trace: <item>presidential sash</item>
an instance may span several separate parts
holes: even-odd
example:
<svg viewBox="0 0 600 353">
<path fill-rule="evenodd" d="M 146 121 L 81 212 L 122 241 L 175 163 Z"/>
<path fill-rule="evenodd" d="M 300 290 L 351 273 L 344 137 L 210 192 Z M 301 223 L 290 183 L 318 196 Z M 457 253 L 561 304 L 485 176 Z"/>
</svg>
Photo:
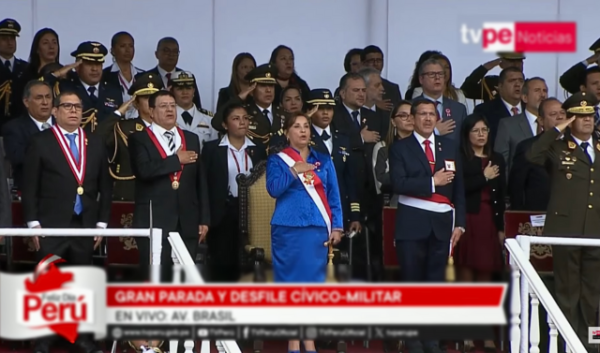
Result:
<svg viewBox="0 0 600 353">
<path fill-rule="evenodd" d="M 60 129 L 57 125 L 53 125 L 52 130 L 62 151 L 78 184 L 77 191 L 76 189 L 78 195 L 83 195 L 84 191 L 83 186 L 85 175 L 87 159 L 87 144 L 88 142 L 83 129 L 79 127 L 74 133 L 78 133 L 79 145 L 79 161 L 76 161 L 75 157 L 72 152 L 69 143 Z"/>
<path fill-rule="evenodd" d="M 158 150 L 160 154 L 163 159 L 167 158 L 166 152 L 158 140 L 154 132 L 150 126 L 150 129 L 146 129 L 147 132 L 150 138 Z M 180 185 L 180 177 L 183 171 L 184 166 L 182 163 L 180 171 L 174 173 L 170 176 L 172 188 L 173 190 L 177 190 Z M 182 130 L 177 127 L 176 129 L 181 139 L 181 148 L 184 152 L 186 149 L 186 141 Z"/>
<path fill-rule="evenodd" d="M 327 199 L 323 183 L 319 176 L 313 171 L 306 171 L 308 172 L 298 174 L 298 177 L 311 198 L 317 207 L 325 222 L 328 230 L 328 234 L 331 234 L 332 230 L 332 217 L 330 208 Z M 300 154 L 290 147 L 288 147 L 277 154 L 291 169 L 295 164 L 297 162 L 304 162 Z"/>
</svg>

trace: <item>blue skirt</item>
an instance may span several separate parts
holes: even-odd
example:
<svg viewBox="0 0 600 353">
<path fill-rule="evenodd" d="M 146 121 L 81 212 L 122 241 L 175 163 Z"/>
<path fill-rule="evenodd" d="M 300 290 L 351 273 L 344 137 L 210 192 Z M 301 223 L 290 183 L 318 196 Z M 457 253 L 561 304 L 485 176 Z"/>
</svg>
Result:
<svg viewBox="0 0 600 353">
<path fill-rule="evenodd" d="M 272 254 L 273 262 L 274 282 L 325 282 L 326 278 L 326 272 L 328 248 L 322 244 L 328 240 L 327 227 L 292 227 L 273 225 L 271 226 L 272 240 Z"/>
</svg>

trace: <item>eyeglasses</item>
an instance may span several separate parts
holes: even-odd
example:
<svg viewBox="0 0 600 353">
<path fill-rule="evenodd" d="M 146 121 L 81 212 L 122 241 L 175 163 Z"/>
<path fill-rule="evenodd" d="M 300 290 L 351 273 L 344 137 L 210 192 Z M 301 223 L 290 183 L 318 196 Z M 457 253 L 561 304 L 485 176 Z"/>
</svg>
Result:
<svg viewBox="0 0 600 353">
<path fill-rule="evenodd" d="M 375 58 L 377 59 L 369 59 L 365 61 L 366 63 L 373 64 L 379 64 L 383 63 L 383 59 L 379 58 Z"/>
<path fill-rule="evenodd" d="M 179 55 L 180 53 L 180 51 L 178 50 L 173 50 L 166 48 L 164 48 L 161 50 L 164 54 L 169 55 Z"/>
<path fill-rule="evenodd" d="M 490 129 L 488 128 L 481 128 L 477 129 L 473 129 L 470 131 L 471 133 L 479 135 L 480 134 L 484 135 L 489 133 Z"/>
<path fill-rule="evenodd" d="M 81 104 L 67 103 L 62 103 L 58 106 L 68 111 L 74 109 L 77 111 L 82 111 L 83 106 Z"/>
<path fill-rule="evenodd" d="M 445 72 L 441 71 L 443 72 L 427 72 L 422 74 L 422 76 L 425 76 L 432 79 L 435 78 L 444 78 L 445 76 Z"/>
<path fill-rule="evenodd" d="M 404 113 L 401 113 L 394 115 L 393 119 L 394 118 L 399 118 L 404 121 L 409 119 L 410 118 L 410 114 Z"/>
</svg>

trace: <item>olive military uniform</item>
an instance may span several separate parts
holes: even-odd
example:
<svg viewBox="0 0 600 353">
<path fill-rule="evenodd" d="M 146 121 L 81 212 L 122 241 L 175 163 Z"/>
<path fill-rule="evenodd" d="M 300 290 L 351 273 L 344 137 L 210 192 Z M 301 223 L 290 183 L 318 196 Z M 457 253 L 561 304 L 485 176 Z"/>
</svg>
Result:
<svg viewBox="0 0 600 353">
<path fill-rule="evenodd" d="M 600 238 L 600 143 L 595 135 L 587 141 L 581 141 L 568 131 L 559 139 L 560 133 L 556 128 L 543 133 L 533 145 L 528 153 L 529 161 L 541 165 L 546 165 L 550 172 L 551 184 L 551 193 L 544 228 L 544 236 L 570 237 Z M 596 326 L 596 313 L 600 297 L 600 282 L 597 277 L 600 272 L 600 249 L 595 247 L 563 246 L 552 246 L 556 294 L 557 302 L 584 345 L 588 343 L 588 327 Z M 571 96 L 563 105 L 569 118 L 575 114 L 580 119 L 592 119 L 598 102 L 593 95 L 581 92 Z"/>
<path fill-rule="evenodd" d="M 485 102 L 493 99 L 497 93 L 499 82 L 499 75 L 486 75 L 489 71 L 482 65 L 480 65 L 467 77 L 460 88 L 463 92 L 466 98 L 476 100 L 482 100 Z M 504 60 L 512 60 L 521 61 L 525 59 L 525 55 L 518 53 L 498 53 L 498 56 Z"/>
<path fill-rule="evenodd" d="M 282 108 L 272 104 L 268 107 L 264 108 L 260 107 L 249 97 L 245 103 L 237 96 L 233 96 L 227 103 L 227 104 L 216 113 L 211 122 L 214 129 L 222 133 L 226 132 L 222 125 L 224 118 L 222 114 L 225 107 L 230 104 L 244 104 L 247 111 L 250 116 L 249 127 L 247 135 L 256 146 L 268 150 L 271 137 L 279 131 L 282 127 L 285 116 Z M 260 85 L 268 85 L 273 87 L 273 96 L 275 93 L 277 70 L 269 64 L 265 64 L 257 67 L 247 74 L 245 78 L 248 82 Z"/>
<path fill-rule="evenodd" d="M 144 130 L 150 124 L 139 117 L 132 119 L 126 119 L 120 116 L 120 113 L 116 112 L 99 125 L 98 133 L 105 135 L 109 159 L 109 171 L 112 177 L 115 181 L 113 192 L 113 200 L 124 201 L 134 201 L 134 178 L 128 146 L 128 136 L 135 132 Z M 147 72 L 140 75 L 129 89 L 129 95 L 144 99 L 163 88 L 163 82 L 159 75 Z"/>
</svg>

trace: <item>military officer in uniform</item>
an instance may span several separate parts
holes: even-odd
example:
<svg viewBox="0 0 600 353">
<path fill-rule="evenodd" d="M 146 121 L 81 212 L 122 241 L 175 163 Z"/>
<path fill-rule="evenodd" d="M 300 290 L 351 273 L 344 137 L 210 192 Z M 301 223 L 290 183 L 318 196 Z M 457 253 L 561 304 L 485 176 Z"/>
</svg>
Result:
<svg viewBox="0 0 600 353">
<path fill-rule="evenodd" d="M 44 76 L 43 80 L 48 81 L 58 92 L 54 91 L 55 96 L 64 90 L 74 91 L 79 95 L 82 100 L 83 108 L 83 114 L 82 127 L 88 132 L 94 132 L 99 123 L 111 116 L 123 103 L 120 87 L 116 86 L 109 82 L 102 82 L 102 66 L 105 61 L 105 57 L 108 52 L 106 47 L 100 43 L 87 41 L 80 44 L 76 51 L 72 52 L 71 56 L 75 57 L 78 63 L 75 67 L 76 72 L 69 71 L 64 79 L 60 78 L 60 73 L 56 72 Z M 58 85 L 54 84 L 58 81 Z"/>
<path fill-rule="evenodd" d="M 23 112 L 22 93 L 27 82 L 25 73 L 29 65 L 26 61 L 16 58 L 14 55 L 17 49 L 16 37 L 18 37 L 21 30 L 19 23 L 13 19 L 5 19 L 0 22 L 0 127 L 9 120 L 18 116 Z"/>
<path fill-rule="evenodd" d="M 255 68 L 246 75 L 244 79 L 251 84 L 250 88 L 239 95 L 231 98 L 227 103 L 245 104 L 246 109 L 250 115 L 249 130 L 247 135 L 258 147 L 267 150 L 271 147 L 270 141 L 272 136 L 281 130 L 283 121 L 285 117 L 281 107 L 272 105 L 275 98 L 275 89 L 277 73 L 276 68 L 268 64 L 264 64 Z M 224 134 L 222 111 L 218 111 L 212 121 L 212 126 L 216 130 Z"/>
<path fill-rule="evenodd" d="M 527 156 L 531 162 L 544 166 L 549 170 L 551 190 L 544 228 L 544 236 L 591 238 L 600 238 L 600 165 L 600 142 L 594 134 L 594 115 L 598 100 L 592 93 L 580 92 L 572 96 L 563 103 L 563 108 L 571 118 L 544 132 L 533 144 Z M 600 272 L 600 247 L 561 246 L 552 246 L 556 297 L 559 306 L 584 345 L 588 343 L 588 327 L 596 326 L 596 315 L 600 298 L 600 282 L 597 277 Z M 588 346 L 588 352 L 592 352 L 592 347 Z"/>
<path fill-rule="evenodd" d="M 497 93 L 497 88 L 499 81 L 499 75 L 486 75 L 489 71 L 498 66 L 502 69 L 509 67 L 518 67 L 522 72 L 525 56 L 521 53 L 498 53 L 498 58 L 477 67 L 465 80 L 460 88 L 468 99 L 488 101 L 493 99 Z"/>
<path fill-rule="evenodd" d="M 600 63 L 600 39 L 598 39 L 588 48 L 593 54 L 584 60 L 575 64 L 561 75 L 559 81 L 564 90 L 569 94 L 573 94 L 581 90 L 583 85 L 585 87 L 586 78 L 589 66 Z"/>
<path fill-rule="evenodd" d="M 132 171 L 128 143 L 129 135 L 137 131 L 142 131 L 152 123 L 148 101 L 150 96 L 163 88 L 163 82 L 159 75 L 149 72 L 139 74 L 127 93 L 133 98 L 125 103 L 111 116 L 99 124 L 97 132 L 105 136 L 108 151 L 109 161 L 109 171 L 115 182 L 113 193 L 113 200 L 120 201 L 134 201 L 134 176 Z M 132 103 L 138 113 L 138 117 L 131 119 L 125 119 L 130 104 Z"/>
<path fill-rule="evenodd" d="M 196 85 L 196 81 L 194 75 L 190 72 L 180 71 L 174 73 L 170 81 L 171 90 L 175 97 L 177 105 L 177 124 L 179 128 L 189 131 L 197 135 L 199 139 L 201 150 L 205 142 L 218 139 L 218 132 L 211 126 L 211 122 L 213 115 L 210 111 L 197 107 L 194 102 L 194 98 L 197 93 L 195 89 Z"/>
</svg>

